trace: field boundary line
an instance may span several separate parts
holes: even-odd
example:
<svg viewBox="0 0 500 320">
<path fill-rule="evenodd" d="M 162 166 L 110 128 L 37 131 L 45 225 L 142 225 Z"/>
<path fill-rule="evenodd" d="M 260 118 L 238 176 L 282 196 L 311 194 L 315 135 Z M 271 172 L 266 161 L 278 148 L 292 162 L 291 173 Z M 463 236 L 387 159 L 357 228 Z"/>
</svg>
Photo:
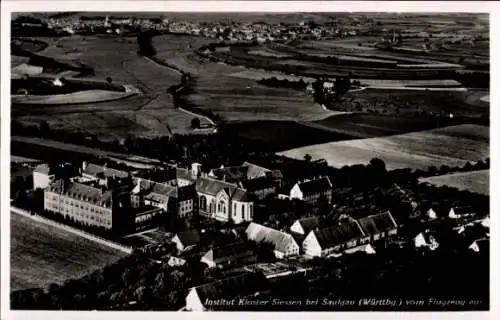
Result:
<svg viewBox="0 0 500 320">
<path fill-rule="evenodd" d="M 202 118 L 208 121 L 211 125 L 215 126 L 216 125 L 215 122 L 208 117 L 185 109 L 181 107 L 179 107 L 177 108 L 184 112 L 193 116 Z"/>
<path fill-rule="evenodd" d="M 33 215 L 24 210 L 11 206 L 10 211 L 20 215 L 33 220 L 39 222 L 61 229 L 82 237 L 100 244 L 107 246 L 111 248 L 116 249 L 128 254 L 132 254 L 133 248 L 125 246 L 109 240 L 104 239 L 86 232 L 52 220 L 42 217 L 38 215 Z"/>
</svg>

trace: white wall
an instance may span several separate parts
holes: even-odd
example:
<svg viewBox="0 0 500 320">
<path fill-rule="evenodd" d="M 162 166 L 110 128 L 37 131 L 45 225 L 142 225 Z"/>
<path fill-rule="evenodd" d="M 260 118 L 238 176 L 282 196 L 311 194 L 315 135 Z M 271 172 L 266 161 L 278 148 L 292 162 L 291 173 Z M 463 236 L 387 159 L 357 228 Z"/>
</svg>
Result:
<svg viewBox="0 0 500 320">
<path fill-rule="evenodd" d="M 291 231 L 298 234 L 304 234 L 304 231 L 299 221 L 297 220 L 298 221 L 294 222 L 290 228 Z"/>
<path fill-rule="evenodd" d="M 303 199 L 303 195 L 300 189 L 298 184 L 295 184 L 293 188 L 291 189 L 290 194 L 290 198 L 295 199 L 293 198 L 299 199 Z"/>
<path fill-rule="evenodd" d="M 186 310 L 191 311 L 205 311 L 205 309 L 197 293 L 195 288 L 191 288 L 186 298 Z"/>
<path fill-rule="evenodd" d="M 46 174 L 34 171 L 33 174 L 33 189 L 35 189 L 35 190 L 39 188 L 43 189 L 47 188 L 52 180 L 52 177 L 54 176 L 50 176 Z"/>
<path fill-rule="evenodd" d="M 318 241 L 317 240 L 313 231 L 311 231 L 304 240 L 302 245 L 304 253 L 311 256 L 321 256 L 322 252 L 321 246 L 320 246 Z"/>
</svg>

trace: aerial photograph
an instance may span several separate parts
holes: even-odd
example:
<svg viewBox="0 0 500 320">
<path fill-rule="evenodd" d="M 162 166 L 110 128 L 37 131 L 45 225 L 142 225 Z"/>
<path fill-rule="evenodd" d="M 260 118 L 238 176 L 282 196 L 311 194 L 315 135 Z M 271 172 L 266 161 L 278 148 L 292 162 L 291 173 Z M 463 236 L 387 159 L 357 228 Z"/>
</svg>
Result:
<svg viewBox="0 0 500 320">
<path fill-rule="evenodd" d="M 146 311 L 490 311 L 490 18 L 488 13 L 360 12 L 80 12 L 15 12 L 11 14 L 10 29 L 10 310 Z"/>
</svg>

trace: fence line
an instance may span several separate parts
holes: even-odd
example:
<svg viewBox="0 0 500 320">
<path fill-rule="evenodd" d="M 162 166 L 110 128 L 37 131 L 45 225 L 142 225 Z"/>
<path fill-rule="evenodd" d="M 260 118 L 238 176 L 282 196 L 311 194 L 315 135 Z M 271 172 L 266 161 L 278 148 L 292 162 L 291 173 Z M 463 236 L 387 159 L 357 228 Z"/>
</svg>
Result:
<svg viewBox="0 0 500 320">
<path fill-rule="evenodd" d="M 24 210 L 11 206 L 11 212 L 13 212 L 20 215 L 39 222 L 58 228 L 69 232 L 87 239 L 109 247 L 115 249 L 116 249 L 128 254 L 131 254 L 133 250 L 132 248 L 100 237 L 86 232 L 72 227 L 46 218 L 38 215 L 33 215 Z"/>
</svg>

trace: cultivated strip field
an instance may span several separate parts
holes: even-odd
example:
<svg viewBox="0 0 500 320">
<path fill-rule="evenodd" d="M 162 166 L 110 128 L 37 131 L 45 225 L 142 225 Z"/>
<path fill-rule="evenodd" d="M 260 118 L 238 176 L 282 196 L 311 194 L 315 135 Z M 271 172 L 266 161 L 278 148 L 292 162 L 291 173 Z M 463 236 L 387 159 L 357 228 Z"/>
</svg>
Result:
<svg viewBox="0 0 500 320">
<path fill-rule="evenodd" d="M 47 121 L 50 126 L 59 129 L 78 130 L 88 134 L 95 134 L 105 140 L 122 139 L 131 134 L 144 137 L 168 136 L 174 133 L 191 133 L 190 124 L 193 117 L 173 107 L 172 98 L 165 92 L 169 87 L 180 83 L 180 75 L 176 72 L 167 68 L 162 68 L 148 59 L 140 57 L 136 53 L 138 49 L 135 38 L 120 38 L 89 36 L 72 36 L 57 39 L 47 38 L 38 38 L 50 45 L 40 53 L 58 60 L 78 61 L 95 69 L 95 76 L 84 78 L 104 81 L 107 77 L 111 77 L 113 82 L 126 83 L 138 88 L 145 93 L 122 100 L 101 103 L 97 102 L 79 105 L 75 104 L 62 107 L 24 108 L 13 107 L 13 118 L 26 123 L 38 123 L 43 120 Z"/>
<path fill-rule="evenodd" d="M 438 186 L 444 186 L 453 187 L 462 190 L 467 190 L 472 192 L 479 193 L 486 195 L 489 195 L 489 170 L 477 170 L 479 171 L 464 172 L 438 176 L 430 177 L 421 179 L 420 181 L 429 183 Z"/>
<path fill-rule="evenodd" d="M 43 287 L 53 283 L 62 283 L 69 278 L 78 278 L 97 269 L 101 268 L 125 256 L 125 253 L 94 242 L 68 232 L 30 219 L 11 212 L 11 291 L 37 287 Z"/>
<path fill-rule="evenodd" d="M 388 169 L 407 168 L 424 169 L 430 166 L 439 166 L 443 165 L 456 166 L 462 166 L 468 161 L 474 161 L 483 160 L 489 156 L 489 127 L 474 125 L 460 125 L 438 129 L 379 138 L 374 138 L 332 142 L 293 149 L 279 153 L 294 158 L 303 159 L 306 154 L 311 155 L 313 159 L 325 159 L 331 166 L 338 167 L 369 162 L 372 158 L 377 157 L 385 161 Z"/>
</svg>

